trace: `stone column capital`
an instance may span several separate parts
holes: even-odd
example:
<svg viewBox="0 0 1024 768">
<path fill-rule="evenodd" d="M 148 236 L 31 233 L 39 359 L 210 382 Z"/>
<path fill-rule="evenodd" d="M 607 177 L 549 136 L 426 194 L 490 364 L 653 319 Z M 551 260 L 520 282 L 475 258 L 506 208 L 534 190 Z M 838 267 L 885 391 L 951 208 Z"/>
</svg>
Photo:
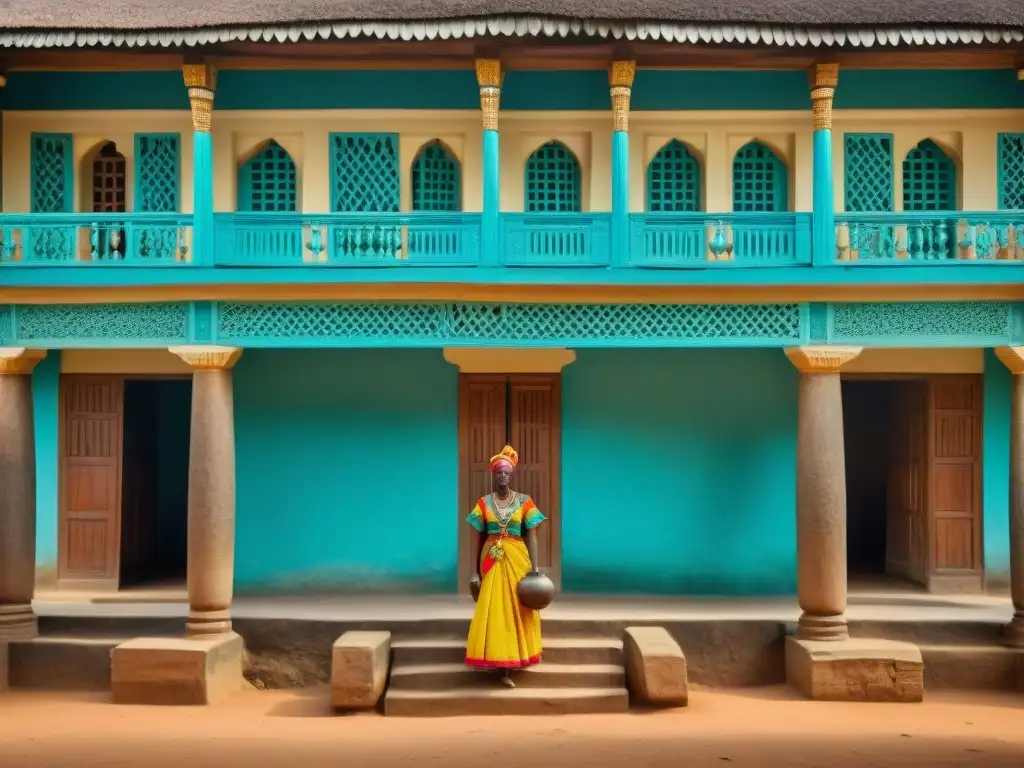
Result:
<svg viewBox="0 0 1024 768">
<path fill-rule="evenodd" d="M 838 373 L 842 365 L 847 363 L 854 359 L 863 351 L 863 347 L 849 346 L 803 346 L 786 348 L 785 353 L 790 362 L 803 374 Z"/>
<path fill-rule="evenodd" d="M 479 88 L 483 127 L 484 130 L 498 130 L 498 115 L 500 100 L 500 92 L 504 77 L 503 71 L 500 59 L 489 59 L 481 58 L 475 60 L 476 75 Z"/>
<path fill-rule="evenodd" d="M 815 63 L 810 70 L 810 81 L 812 108 L 813 130 L 832 130 L 832 111 L 834 94 L 838 83 L 839 67 L 838 63 Z"/>
<path fill-rule="evenodd" d="M 1024 375 L 1024 346 L 1008 346 L 1004 347 L 999 347 L 994 350 L 997 357 L 1010 371 L 1013 375 Z"/>
<path fill-rule="evenodd" d="M 17 374 L 26 375 L 31 374 L 36 366 L 47 355 L 46 350 L 20 347 L 0 347 L 0 374 Z"/>
<path fill-rule="evenodd" d="M 194 132 L 210 132 L 214 97 L 216 89 L 216 70 L 212 65 L 205 63 L 184 64 L 182 70 L 184 82 L 187 89 L 191 108 L 193 123 Z"/>
<path fill-rule="evenodd" d="M 613 116 L 613 131 L 628 131 L 628 124 L 630 108 L 631 93 L 636 71 L 636 62 L 631 60 L 618 60 L 612 62 L 609 68 L 610 95 L 611 99 Z"/>
<path fill-rule="evenodd" d="M 242 354 L 242 348 L 223 346 L 198 346 L 176 346 L 168 348 L 171 353 L 179 357 L 189 365 L 194 371 L 212 371 L 227 370 L 233 367 Z"/>
</svg>

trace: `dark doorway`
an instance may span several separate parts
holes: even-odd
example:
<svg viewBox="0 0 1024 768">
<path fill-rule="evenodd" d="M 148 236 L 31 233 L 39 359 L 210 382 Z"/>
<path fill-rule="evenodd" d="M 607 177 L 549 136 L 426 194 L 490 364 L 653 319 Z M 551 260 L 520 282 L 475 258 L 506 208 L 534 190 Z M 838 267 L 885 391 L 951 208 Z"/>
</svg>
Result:
<svg viewBox="0 0 1024 768">
<path fill-rule="evenodd" d="M 129 380 L 124 381 L 124 428 L 121 519 L 120 584 L 121 588 L 182 580 L 186 577 L 187 549 L 188 465 L 189 460 L 191 379 Z"/>
<path fill-rule="evenodd" d="M 886 575 L 886 554 L 889 454 L 888 426 L 892 404 L 892 381 L 843 381 L 842 386 L 844 421 L 847 503 L 847 545 L 849 577 L 878 577 Z"/>
</svg>

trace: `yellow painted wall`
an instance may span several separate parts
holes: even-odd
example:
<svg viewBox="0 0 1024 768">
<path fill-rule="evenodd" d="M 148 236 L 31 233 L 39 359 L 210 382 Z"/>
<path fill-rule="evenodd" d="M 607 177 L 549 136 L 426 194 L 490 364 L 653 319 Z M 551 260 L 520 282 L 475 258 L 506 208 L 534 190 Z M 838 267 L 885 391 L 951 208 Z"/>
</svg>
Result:
<svg viewBox="0 0 1024 768">
<path fill-rule="evenodd" d="M 165 349 L 141 349 L 129 350 L 107 349 L 68 349 L 61 352 L 61 372 L 68 374 L 116 374 L 139 375 L 192 375 L 192 370 L 182 359 Z"/>
<path fill-rule="evenodd" d="M 856 374 L 876 373 L 881 374 L 982 374 L 984 370 L 984 351 L 980 349 L 947 349 L 895 348 L 887 349 L 869 348 L 841 368 L 843 373 Z"/>
<path fill-rule="evenodd" d="M 299 173 L 301 210 L 312 214 L 329 210 L 329 178 L 328 135 L 333 131 L 383 131 L 399 133 L 403 180 L 408 178 L 417 149 L 430 140 L 441 139 L 463 163 L 463 210 L 480 211 L 482 162 L 480 116 L 477 110 L 430 111 L 374 110 L 216 111 L 214 121 L 215 208 L 220 211 L 235 210 L 237 166 L 273 137 L 294 157 Z M 730 211 L 732 157 L 743 144 L 755 138 L 771 146 L 789 166 L 792 210 L 811 210 L 812 131 L 809 111 L 701 111 L 697 112 L 634 112 L 631 117 L 630 177 L 632 211 L 644 211 L 644 183 L 647 164 L 660 147 L 673 138 L 686 142 L 703 162 L 706 211 Z M 964 211 L 996 208 L 996 135 L 1002 131 L 1019 131 L 1024 123 L 1024 110 L 848 110 L 834 112 L 835 196 L 837 211 L 844 208 L 842 132 L 883 132 L 893 134 L 897 165 L 908 150 L 923 138 L 932 138 L 956 159 L 961 167 L 960 192 Z M 29 137 L 32 132 L 73 132 L 77 176 L 82 177 L 82 166 L 101 141 L 113 139 L 128 161 L 131 194 L 133 133 L 170 131 L 182 133 L 182 207 L 186 213 L 192 209 L 192 145 L 190 116 L 185 111 L 49 112 L 5 113 L 3 154 L 5 210 L 12 212 L 29 210 Z M 523 163 L 534 149 L 552 138 L 561 141 L 578 156 L 582 169 L 584 210 L 610 210 L 611 113 L 542 111 L 501 113 L 502 210 L 523 210 Z M 894 193 L 898 211 L 902 203 L 902 182 L 897 172 Z M 404 184 L 402 209 L 411 207 L 409 183 Z M 76 211 L 88 203 L 80 190 L 76 198 Z"/>
</svg>

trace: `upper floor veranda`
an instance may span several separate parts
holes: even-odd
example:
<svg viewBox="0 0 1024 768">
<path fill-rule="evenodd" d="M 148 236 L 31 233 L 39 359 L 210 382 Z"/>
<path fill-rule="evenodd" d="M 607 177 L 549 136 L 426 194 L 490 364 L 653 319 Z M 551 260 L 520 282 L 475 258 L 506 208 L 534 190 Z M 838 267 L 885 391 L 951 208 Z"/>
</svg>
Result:
<svg viewBox="0 0 1024 768">
<path fill-rule="evenodd" d="M 224 44 L 187 52 L 8 48 L 3 107 L 0 284 L 8 289 L 244 283 L 406 283 L 664 286 L 994 286 L 1008 297 L 1024 285 L 1024 83 L 1018 82 L 1018 50 L 1009 39 L 954 50 L 918 44 L 898 50 L 773 51 L 769 44 L 733 47 L 567 41 L 377 43 L 314 41 Z"/>
</svg>

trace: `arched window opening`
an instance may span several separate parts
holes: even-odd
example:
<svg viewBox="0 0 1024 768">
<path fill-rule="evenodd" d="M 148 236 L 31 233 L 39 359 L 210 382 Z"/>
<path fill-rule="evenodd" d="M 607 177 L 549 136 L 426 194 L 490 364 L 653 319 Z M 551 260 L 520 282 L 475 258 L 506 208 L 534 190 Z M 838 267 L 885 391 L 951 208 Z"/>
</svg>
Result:
<svg viewBox="0 0 1024 768">
<path fill-rule="evenodd" d="M 684 143 L 674 139 L 659 150 L 652 159 L 647 167 L 646 190 L 646 207 L 649 212 L 694 212 L 701 211 L 702 177 L 700 164 Z"/>
<path fill-rule="evenodd" d="M 458 161 L 439 140 L 434 140 L 422 147 L 412 165 L 411 177 L 412 185 L 412 211 L 458 212 L 462 209 L 461 188 L 461 169 Z"/>
<path fill-rule="evenodd" d="M 294 162 L 288 152 L 274 140 L 270 140 L 264 147 L 240 167 L 238 181 L 238 210 L 245 212 L 293 212 L 297 210 L 297 170 Z"/>
<path fill-rule="evenodd" d="M 527 160 L 525 171 L 525 188 L 524 211 L 531 212 L 571 213 L 581 211 L 582 186 L 580 165 L 574 154 L 564 145 L 557 141 L 551 141 L 536 149 Z"/>
<path fill-rule="evenodd" d="M 733 170 L 733 211 L 738 212 L 784 212 L 788 210 L 788 175 L 786 166 L 772 150 L 764 144 L 755 141 L 747 144 L 738 151 L 734 159 Z"/>
<path fill-rule="evenodd" d="M 926 139 L 910 150 L 905 157 L 903 164 L 903 207 L 905 211 L 951 211 L 957 209 L 957 176 L 955 163 L 933 140 Z"/>
<path fill-rule="evenodd" d="M 93 153 L 91 164 L 91 211 L 99 213 L 122 213 L 126 211 L 127 202 L 126 197 L 127 184 L 126 161 L 124 155 L 119 152 L 114 142 L 106 142 Z"/>
</svg>

